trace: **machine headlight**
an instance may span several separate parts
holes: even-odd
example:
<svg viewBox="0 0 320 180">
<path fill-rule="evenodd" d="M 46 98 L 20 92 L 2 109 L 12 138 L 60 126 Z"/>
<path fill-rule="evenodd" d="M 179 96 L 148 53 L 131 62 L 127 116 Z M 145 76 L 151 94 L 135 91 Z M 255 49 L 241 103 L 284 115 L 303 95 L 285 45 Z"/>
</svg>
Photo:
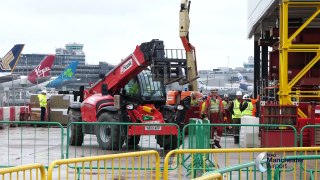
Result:
<svg viewBox="0 0 320 180">
<path fill-rule="evenodd" d="M 126 109 L 129 110 L 133 110 L 134 109 L 134 105 L 132 104 L 128 104 L 127 106 L 126 104 Z"/>
<path fill-rule="evenodd" d="M 185 108 L 181 105 L 177 105 L 176 109 L 179 110 L 183 110 Z"/>
</svg>

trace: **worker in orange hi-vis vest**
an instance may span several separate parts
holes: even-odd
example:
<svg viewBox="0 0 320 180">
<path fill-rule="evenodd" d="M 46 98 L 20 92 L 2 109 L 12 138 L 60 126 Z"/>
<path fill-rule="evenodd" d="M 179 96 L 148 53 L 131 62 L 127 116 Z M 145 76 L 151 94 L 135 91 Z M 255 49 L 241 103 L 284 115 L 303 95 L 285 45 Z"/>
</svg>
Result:
<svg viewBox="0 0 320 180">
<path fill-rule="evenodd" d="M 251 102 L 253 105 L 253 111 L 252 114 L 253 112 L 252 116 L 257 117 L 258 113 L 257 115 L 257 102 L 258 104 L 260 100 L 260 96 L 258 94 L 257 99 L 251 98 Z"/>
<path fill-rule="evenodd" d="M 219 124 L 223 123 L 224 109 L 223 105 L 222 100 L 218 95 L 218 89 L 213 88 L 215 89 L 211 89 L 210 94 L 206 100 L 202 105 L 201 112 L 202 118 L 207 118 L 209 119 L 211 124 Z M 211 128 L 210 143 L 212 148 L 216 148 L 215 147 L 221 148 L 220 143 L 221 135 L 222 137 L 223 127 L 221 126 L 212 126 Z M 216 130 L 216 134 L 214 134 L 215 129 Z"/>
</svg>

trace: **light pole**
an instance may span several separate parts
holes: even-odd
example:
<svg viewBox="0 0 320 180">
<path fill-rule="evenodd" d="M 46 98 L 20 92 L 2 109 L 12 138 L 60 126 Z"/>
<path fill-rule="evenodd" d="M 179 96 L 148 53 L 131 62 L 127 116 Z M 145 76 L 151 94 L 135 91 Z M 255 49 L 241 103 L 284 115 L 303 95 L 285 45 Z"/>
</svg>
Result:
<svg viewBox="0 0 320 180">
<path fill-rule="evenodd" d="M 14 76 L 12 73 L 12 85 L 13 99 L 13 106 L 15 106 L 15 90 L 13 82 L 14 80 Z"/>
</svg>

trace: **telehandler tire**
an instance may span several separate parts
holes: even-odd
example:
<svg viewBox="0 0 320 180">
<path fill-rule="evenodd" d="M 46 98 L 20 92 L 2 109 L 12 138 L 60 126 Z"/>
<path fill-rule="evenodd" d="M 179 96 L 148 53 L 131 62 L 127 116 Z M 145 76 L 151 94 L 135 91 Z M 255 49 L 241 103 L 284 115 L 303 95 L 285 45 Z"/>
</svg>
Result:
<svg viewBox="0 0 320 180">
<path fill-rule="evenodd" d="M 95 130 L 98 143 L 100 148 L 104 149 L 105 150 L 119 150 L 121 149 L 124 142 L 124 139 L 121 132 L 125 129 L 124 128 L 120 128 L 120 125 L 97 125 Z M 117 112 L 103 112 L 98 118 L 98 122 L 120 122 L 119 119 Z"/>
<path fill-rule="evenodd" d="M 176 135 L 159 135 L 155 136 L 158 144 L 160 144 L 158 145 L 166 150 L 173 150 L 177 148 L 181 145 L 181 139 L 179 143 Z M 161 112 L 166 123 L 175 123 L 173 113 L 169 110 L 165 110 Z"/>
<path fill-rule="evenodd" d="M 74 124 L 72 125 L 71 126 L 71 131 L 70 142 L 69 144 L 73 146 L 81 146 L 83 143 L 84 138 L 84 134 L 82 130 L 82 125 L 80 124 Z M 82 120 L 81 116 L 81 112 L 80 111 L 75 109 L 72 109 L 69 111 L 68 118 L 69 123 L 74 122 L 81 122 Z"/>
<path fill-rule="evenodd" d="M 131 146 L 137 146 L 139 144 L 140 140 L 140 135 L 136 135 L 134 136 L 129 136 L 128 139 L 128 145 Z"/>
</svg>

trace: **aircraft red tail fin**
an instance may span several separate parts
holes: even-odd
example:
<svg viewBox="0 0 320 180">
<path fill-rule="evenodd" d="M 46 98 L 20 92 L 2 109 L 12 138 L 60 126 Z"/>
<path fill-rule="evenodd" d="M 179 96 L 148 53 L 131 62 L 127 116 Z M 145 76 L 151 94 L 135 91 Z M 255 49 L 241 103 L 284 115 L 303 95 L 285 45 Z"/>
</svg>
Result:
<svg viewBox="0 0 320 180">
<path fill-rule="evenodd" d="M 55 59 L 55 55 L 50 55 L 46 56 L 34 70 L 28 75 L 28 79 L 31 83 L 36 84 L 38 79 L 49 76 L 50 75 L 50 71 L 52 66 Z"/>
</svg>

